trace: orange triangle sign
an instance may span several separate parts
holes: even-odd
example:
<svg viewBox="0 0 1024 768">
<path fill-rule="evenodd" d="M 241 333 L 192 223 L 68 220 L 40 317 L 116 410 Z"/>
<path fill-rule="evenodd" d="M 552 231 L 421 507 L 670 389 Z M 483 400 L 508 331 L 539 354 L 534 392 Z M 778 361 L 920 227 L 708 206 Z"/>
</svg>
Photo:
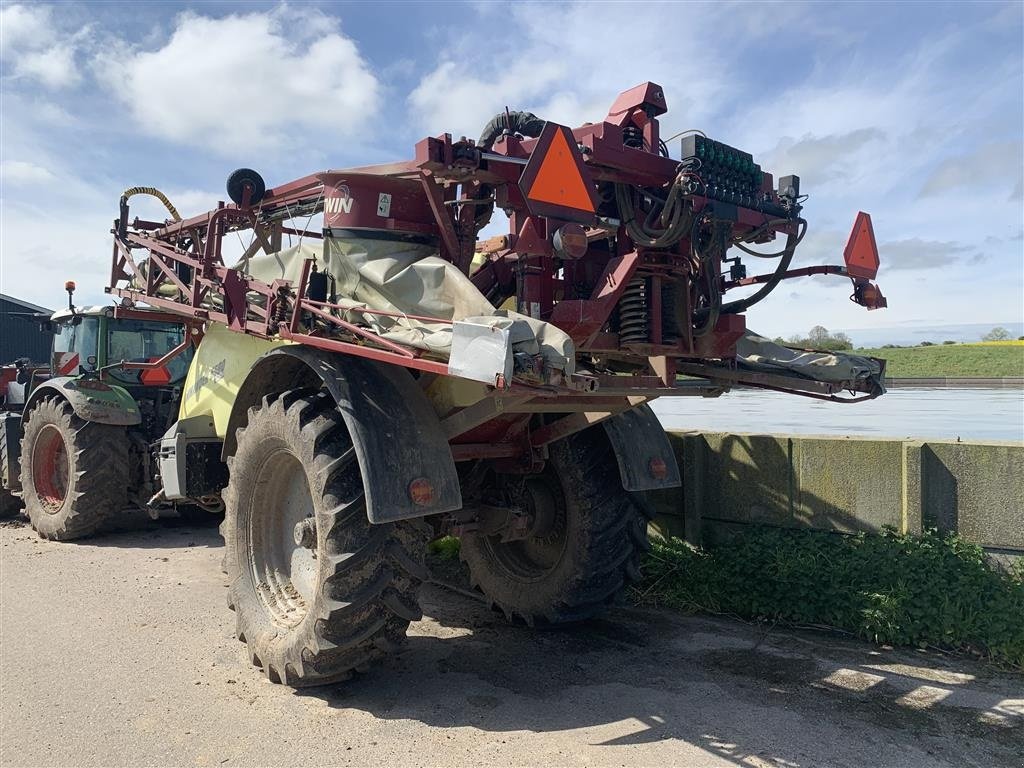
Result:
<svg viewBox="0 0 1024 768">
<path fill-rule="evenodd" d="M 848 274 L 852 277 L 856 277 L 870 280 L 875 278 L 880 262 L 872 226 L 870 215 L 864 212 L 859 212 L 856 219 L 844 252 L 844 260 L 846 264 Z"/>
<path fill-rule="evenodd" d="M 591 194 L 578 168 L 576 157 L 565 137 L 566 130 L 556 130 L 527 195 L 530 200 L 591 212 L 595 210 Z"/>
<path fill-rule="evenodd" d="M 156 386 L 168 384 L 171 379 L 169 370 L 164 365 L 157 368 L 147 369 L 142 369 L 139 375 L 140 383 L 149 386 Z M 149 360 L 150 363 L 155 362 L 160 358 L 154 357 Z"/>
</svg>

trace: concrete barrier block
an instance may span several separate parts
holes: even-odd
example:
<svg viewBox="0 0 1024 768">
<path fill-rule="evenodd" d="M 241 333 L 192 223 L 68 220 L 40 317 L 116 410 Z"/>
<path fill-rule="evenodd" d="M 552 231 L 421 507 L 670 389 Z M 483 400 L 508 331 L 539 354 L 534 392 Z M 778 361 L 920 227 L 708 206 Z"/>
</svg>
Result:
<svg viewBox="0 0 1024 768">
<path fill-rule="evenodd" d="M 793 517 L 815 528 L 847 532 L 876 531 L 887 525 L 900 529 L 903 525 L 902 497 L 904 491 L 902 473 L 903 459 L 901 442 L 890 440 L 815 438 L 792 438 L 795 445 L 796 496 Z"/>
<path fill-rule="evenodd" d="M 923 501 L 923 460 L 924 442 L 907 441 L 902 444 L 902 467 L 901 532 L 918 535 L 922 533 L 924 526 Z"/>
<path fill-rule="evenodd" d="M 844 532 L 877 531 L 886 525 L 916 535 L 929 526 L 956 533 L 987 548 L 1024 553 L 1024 445 L 1017 443 L 984 443 L 709 433 L 684 433 L 671 436 L 683 476 L 683 492 L 657 499 L 659 515 L 675 532 L 681 530 L 693 544 L 726 530 L 753 523 Z"/>
<path fill-rule="evenodd" d="M 965 538 L 986 547 L 1024 552 L 1024 450 L 1019 444 L 928 441 L 922 451 L 923 485 L 922 501 L 925 520 L 944 530 L 957 532 Z"/>
<path fill-rule="evenodd" d="M 790 439 L 784 436 L 707 433 L 705 437 L 707 448 L 704 458 L 702 505 L 704 517 L 738 522 L 783 525 L 793 525 L 792 512 L 793 478 L 791 456 L 792 447 Z"/>
</svg>

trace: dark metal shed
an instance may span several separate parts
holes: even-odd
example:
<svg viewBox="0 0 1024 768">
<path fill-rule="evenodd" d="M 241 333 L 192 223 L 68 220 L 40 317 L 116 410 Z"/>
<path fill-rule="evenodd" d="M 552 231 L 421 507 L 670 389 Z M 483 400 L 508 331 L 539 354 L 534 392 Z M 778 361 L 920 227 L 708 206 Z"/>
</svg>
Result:
<svg viewBox="0 0 1024 768">
<path fill-rule="evenodd" d="M 34 363 L 45 364 L 49 361 L 52 335 L 40 329 L 39 324 L 30 316 L 35 313 L 51 314 L 52 310 L 0 293 L 0 364 L 8 364 L 20 357 L 29 357 Z"/>
</svg>

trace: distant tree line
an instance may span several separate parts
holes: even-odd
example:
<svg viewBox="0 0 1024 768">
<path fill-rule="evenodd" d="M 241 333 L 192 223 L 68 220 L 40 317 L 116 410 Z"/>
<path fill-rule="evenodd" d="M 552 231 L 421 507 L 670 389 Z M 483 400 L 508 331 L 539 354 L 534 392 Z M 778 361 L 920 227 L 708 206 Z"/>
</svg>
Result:
<svg viewBox="0 0 1024 768">
<path fill-rule="evenodd" d="M 786 339 L 779 337 L 774 338 L 775 343 L 792 347 L 806 348 L 833 351 L 842 351 L 854 349 L 854 344 L 848 335 L 841 332 L 833 333 L 823 326 L 818 325 L 813 327 L 806 336 L 794 335 Z M 1011 338 L 1009 331 L 1003 327 L 995 327 L 981 337 L 981 341 L 1005 341 Z M 885 344 L 880 347 L 884 349 L 901 348 L 905 345 Z M 935 346 L 936 342 L 928 341 L 922 341 L 916 346 Z M 942 345 L 951 345 L 961 343 L 953 340 L 944 340 Z M 1024 336 L 1020 336 L 1017 340 L 1024 340 Z"/>
<path fill-rule="evenodd" d="M 982 341 L 1001 341 L 1008 340 L 1010 337 L 1009 331 L 1005 328 L 1000 326 L 1001 327 L 995 327 L 982 337 Z"/>
<path fill-rule="evenodd" d="M 854 346 L 849 336 L 841 332 L 833 333 L 823 326 L 818 325 L 813 327 L 806 336 L 794 335 L 787 340 L 780 337 L 773 340 L 777 343 L 795 347 L 834 351 L 852 350 Z"/>
</svg>

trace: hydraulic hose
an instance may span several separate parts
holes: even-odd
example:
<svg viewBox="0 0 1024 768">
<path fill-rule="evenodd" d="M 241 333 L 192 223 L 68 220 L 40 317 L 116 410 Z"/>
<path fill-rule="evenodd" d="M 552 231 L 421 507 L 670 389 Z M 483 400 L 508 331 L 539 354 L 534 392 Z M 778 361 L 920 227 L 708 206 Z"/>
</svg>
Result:
<svg viewBox="0 0 1024 768">
<path fill-rule="evenodd" d="M 782 280 L 792 261 L 797 246 L 802 239 L 807 227 L 807 220 L 797 219 L 798 224 L 802 225 L 802 230 L 797 233 L 790 233 L 787 237 L 786 245 L 781 254 L 781 259 L 772 276 L 760 289 L 746 298 L 724 304 L 721 309 L 721 314 L 736 314 L 744 311 L 766 297 L 778 284 Z"/>
<path fill-rule="evenodd" d="M 490 151 L 498 137 L 506 131 L 513 134 L 517 133 L 532 138 L 539 136 L 546 122 L 532 113 L 519 111 L 513 112 L 503 112 L 496 115 L 486 124 L 477 145 L 484 151 Z"/>
<path fill-rule="evenodd" d="M 636 206 L 634 200 L 635 188 L 630 185 L 619 183 L 615 184 L 615 196 L 620 218 L 634 243 L 650 248 L 668 248 L 679 242 L 688 233 L 692 221 L 683 186 L 681 173 L 673 182 L 668 191 L 662 208 L 655 222 L 654 209 L 648 214 L 642 222 L 638 220 Z"/>
<path fill-rule="evenodd" d="M 516 111 L 507 111 L 495 115 L 485 126 L 478 142 L 478 147 L 485 152 L 489 152 L 498 138 L 506 132 L 533 138 L 538 137 L 547 121 L 530 112 Z M 494 191 L 490 185 L 482 184 L 471 198 L 480 202 L 475 219 L 475 225 L 477 232 L 489 223 L 494 211 L 494 200 L 484 203 L 485 199 L 493 197 Z"/>
<path fill-rule="evenodd" d="M 181 216 L 163 192 L 153 187 L 140 187 L 127 188 L 122 194 L 121 199 L 122 206 L 127 203 L 128 199 L 135 195 L 144 194 L 152 196 L 161 201 L 170 214 L 174 221 L 181 221 Z"/>
</svg>

